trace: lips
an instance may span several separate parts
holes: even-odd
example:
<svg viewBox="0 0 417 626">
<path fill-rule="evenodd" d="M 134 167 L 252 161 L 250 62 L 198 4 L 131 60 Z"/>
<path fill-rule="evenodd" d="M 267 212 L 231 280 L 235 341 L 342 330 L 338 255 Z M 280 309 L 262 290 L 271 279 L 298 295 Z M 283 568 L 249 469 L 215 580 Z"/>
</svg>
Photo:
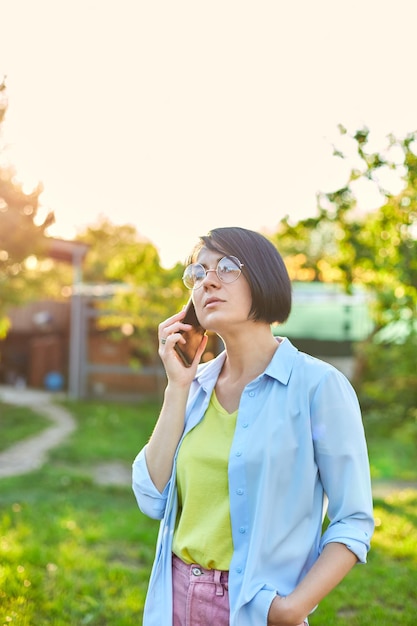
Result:
<svg viewBox="0 0 417 626">
<path fill-rule="evenodd" d="M 206 299 L 204 306 L 205 307 L 210 306 L 208 305 L 224 302 L 218 298 L 213 297 Z"/>
</svg>

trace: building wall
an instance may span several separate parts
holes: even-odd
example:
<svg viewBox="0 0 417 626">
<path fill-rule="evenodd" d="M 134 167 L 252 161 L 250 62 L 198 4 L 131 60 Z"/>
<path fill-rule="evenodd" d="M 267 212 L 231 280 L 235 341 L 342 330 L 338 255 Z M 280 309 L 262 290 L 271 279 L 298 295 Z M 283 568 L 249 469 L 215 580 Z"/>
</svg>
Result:
<svg viewBox="0 0 417 626">
<path fill-rule="evenodd" d="M 45 386 L 45 380 L 47 375 L 51 373 L 59 373 L 65 382 L 66 377 L 67 350 L 66 346 L 67 342 L 64 337 L 56 334 L 32 337 L 29 342 L 29 353 L 30 365 L 28 373 L 28 383 L 30 387 L 40 388 Z"/>
</svg>

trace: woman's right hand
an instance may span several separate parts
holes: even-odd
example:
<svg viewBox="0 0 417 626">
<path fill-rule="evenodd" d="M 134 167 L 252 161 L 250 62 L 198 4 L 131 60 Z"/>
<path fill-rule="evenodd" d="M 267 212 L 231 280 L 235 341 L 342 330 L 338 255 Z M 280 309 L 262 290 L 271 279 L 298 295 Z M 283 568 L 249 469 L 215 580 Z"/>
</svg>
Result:
<svg viewBox="0 0 417 626">
<path fill-rule="evenodd" d="M 208 341 L 208 337 L 204 335 L 193 362 L 190 367 L 186 367 L 182 362 L 175 350 L 176 343 L 186 343 L 180 331 L 185 331 L 190 329 L 191 325 L 182 323 L 182 320 L 185 315 L 185 308 L 183 310 L 159 324 L 158 331 L 159 346 L 158 353 L 163 363 L 169 382 L 185 385 L 191 384 L 191 382 L 195 376 L 197 368 Z"/>
<path fill-rule="evenodd" d="M 202 341 L 192 364 L 189 368 L 184 365 L 175 351 L 175 344 L 183 339 L 180 330 L 189 330 L 189 325 L 181 322 L 185 314 L 185 309 L 161 323 L 158 329 L 159 347 L 158 352 L 164 365 L 168 380 L 168 384 L 165 390 L 163 405 L 156 426 L 146 447 L 146 460 L 149 473 L 152 480 L 157 489 L 162 493 L 171 477 L 173 461 L 177 446 L 183 433 L 187 399 L 190 385 L 196 373 L 197 367 L 207 343 L 207 336 L 203 337 Z"/>
</svg>

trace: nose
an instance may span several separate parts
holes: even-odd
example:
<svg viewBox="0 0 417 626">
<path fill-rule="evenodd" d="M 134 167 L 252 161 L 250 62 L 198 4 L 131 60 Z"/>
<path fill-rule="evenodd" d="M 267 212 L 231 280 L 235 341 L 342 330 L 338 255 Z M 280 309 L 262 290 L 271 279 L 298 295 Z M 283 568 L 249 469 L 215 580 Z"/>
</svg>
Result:
<svg viewBox="0 0 417 626">
<path fill-rule="evenodd" d="M 206 269 L 206 275 L 204 279 L 203 278 L 203 283 L 205 283 L 209 278 L 209 272 L 214 272 L 216 276 L 217 280 L 219 280 L 217 274 L 217 268 L 212 268 L 214 269 Z"/>
</svg>

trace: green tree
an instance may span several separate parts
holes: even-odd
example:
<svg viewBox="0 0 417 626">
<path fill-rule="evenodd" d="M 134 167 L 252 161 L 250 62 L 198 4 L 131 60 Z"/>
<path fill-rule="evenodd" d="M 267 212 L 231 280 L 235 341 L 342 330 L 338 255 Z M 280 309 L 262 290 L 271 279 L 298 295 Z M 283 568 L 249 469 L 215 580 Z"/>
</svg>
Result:
<svg viewBox="0 0 417 626">
<path fill-rule="evenodd" d="M 349 136 L 355 149 L 349 156 L 335 148 L 335 158 L 354 160 L 346 185 L 332 193 L 319 193 L 317 216 L 292 224 L 287 216 L 282 220 L 273 239 L 286 258 L 294 279 L 304 276 L 308 279 L 343 283 L 348 291 L 356 284 L 365 285 L 372 295 L 374 304 L 373 311 L 376 331 L 394 321 L 408 320 L 411 332 L 416 318 L 417 292 L 417 144 L 415 132 L 402 139 L 388 137 L 386 150 L 381 153 L 367 150 L 371 135 L 367 129 L 361 129 Z M 365 180 L 377 187 L 381 195 L 381 206 L 371 211 L 361 211 L 356 188 L 359 180 Z M 388 171 L 402 172 L 403 188 L 399 194 L 393 196 L 383 184 L 384 174 Z M 340 127 L 341 136 L 348 134 L 346 128 Z M 395 161 L 389 159 L 394 150 L 397 156 Z M 398 153 L 402 156 L 399 164 Z"/>
<path fill-rule="evenodd" d="M 179 310 L 184 303 L 184 289 L 181 281 L 182 267 L 179 265 L 169 270 L 162 268 L 157 250 L 151 242 L 141 236 L 132 225 L 116 225 L 103 216 L 96 224 L 91 225 L 83 232 L 78 235 L 77 239 L 88 244 L 90 248 L 85 262 L 84 279 L 90 286 L 88 290 L 91 294 L 103 294 L 95 299 L 95 305 L 102 313 L 98 320 L 99 328 L 112 331 L 114 337 L 121 337 L 125 333 L 130 334 L 139 362 L 152 361 L 156 356 L 156 332 L 159 321 Z"/>
<path fill-rule="evenodd" d="M 285 257 L 293 278 L 340 282 L 349 292 L 356 284 L 367 288 L 371 297 L 373 318 L 375 323 L 374 336 L 357 347 L 358 360 L 361 366 L 355 382 L 365 413 L 377 417 L 373 424 L 385 424 L 389 428 L 406 427 L 417 436 L 417 377 L 415 369 L 415 355 L 417 347 L 417 136 L 414 132 L 401 139 L 389 135 L 384 151 L 371 150 L 371 136 L 368 128 L 360 129 L 350 134 L 340 125 L 341 138 L 349 139 L 350 153 L 334 148 L 335 157 L 350 161 L 352 165 L 346 184 L 332 193 L 318 193 L 318 211 L 315 217 L 292 224 L 288 217 L 282 220 L 273 239 Z M 381 199 L 380 206 L 372 210 L 362 211 L 358 190 L 363 182 L 377 189 Z M 402 189 L 394 195 L 385 182 L 390 174 L 394 174 L 402 180 Z"/>
<path fill-rule="evenodd" d="M 27 258 L 34 255 L 42 255 L 44 244 L 45 231 L 53 221 L 53 214 L 49 213 L 41 223 L 37 223 L 37 217 L 39 206 L 39 198 L 43 187 L 39 185 L 28 194 L 23 189 L 23 185 L 17 180 L 14 168 L 9 165 L 0 165 L 0 336 L 4 336 L 8 328 L 6 312 L 9 306 L 23 301 L 28 295 L 27 285 L 28 273 Z M 4 80 L 0 80 L 0 129 L 5 117 L 7 107 L 6 88 Z M 4 151 L 4 147 L 0 146 L 0 153 Z"/>
<path fill-rule="evenodd" d="M 374 317 L 377 330 L 399 320 L 409 322 L 409 332 L 412 332 L 416 318 L 417 294 L 417 149 L 416 133 L 411 133 L 401 140 L 390 135 L 385 153 L 368 150 L 370 135 L 368 129 L 361 129 L 352 135 L 356 148 L 356 156 L 362 165 L 361 169 L 352 169 L 346 188 L 332 193 L 319 195 L 319 203 L 331 206 L 327 211 L 327 218 L 336 222 L 340 235 L 336 263 L 346 287 L 358 283 L 366 285 L 374 296 Z M 365 179 L 377 186 L 383 200 L 379 208 L 360 214 L 358 210 L 358 201 L 354 191 L 355 183 L 360 179 Z M 395 196 L 384 186 L 384 173 L 402 170 L 403 189 Z M 391 160 L 390 154 L 402 154 L 401 162 Z M 341 127 L 343 135 L 348 131 Z"/>
</svg>

